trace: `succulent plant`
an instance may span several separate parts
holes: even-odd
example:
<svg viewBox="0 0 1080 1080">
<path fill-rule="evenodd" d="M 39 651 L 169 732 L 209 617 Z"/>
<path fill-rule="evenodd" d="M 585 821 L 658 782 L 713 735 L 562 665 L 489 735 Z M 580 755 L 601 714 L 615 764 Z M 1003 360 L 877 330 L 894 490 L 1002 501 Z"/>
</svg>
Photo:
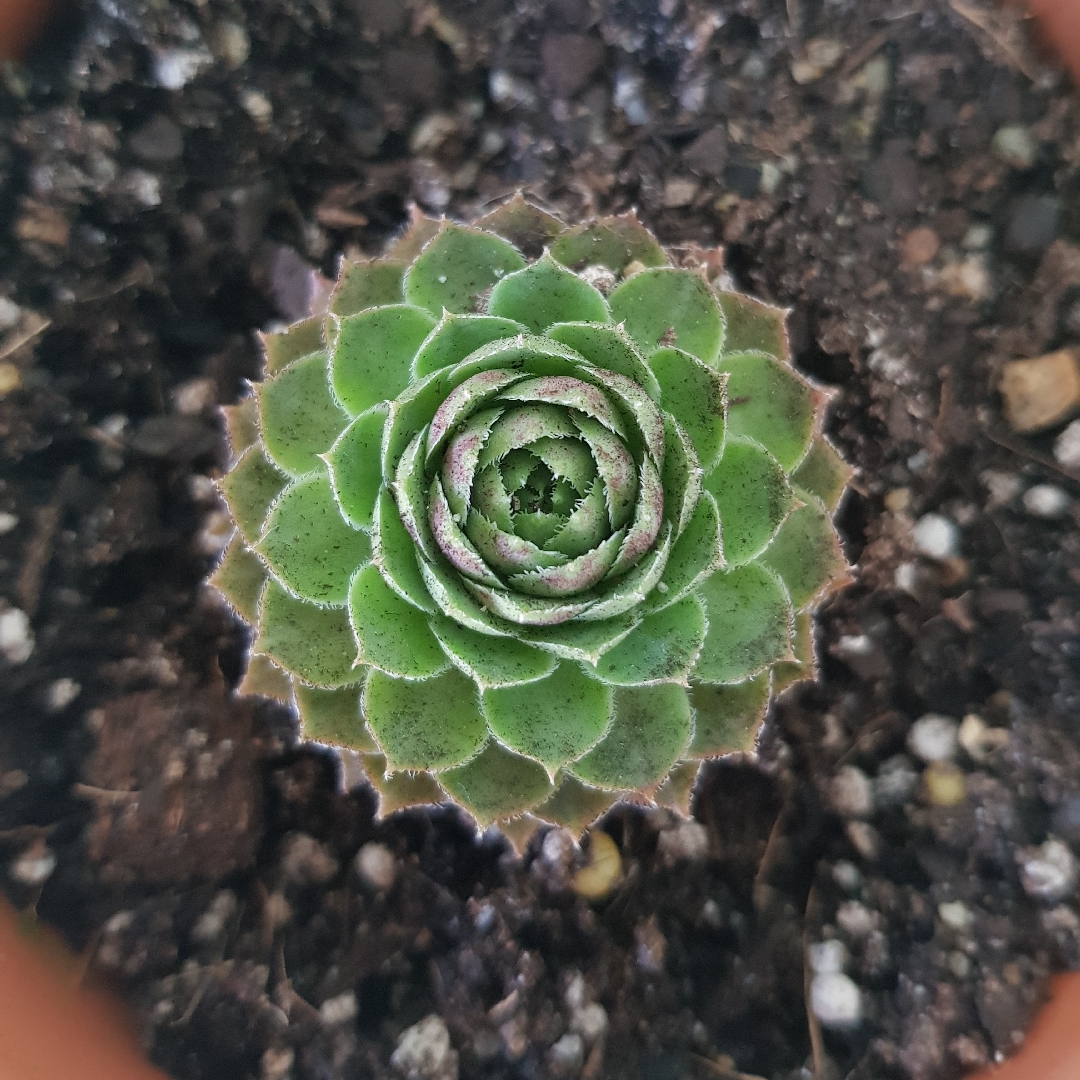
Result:
<svg viewBox="0 0 1080 1080">
<path fill-rule="evenodd" d="M 685 807 L 701 760 L 752 747 L 770 695 L 814 673 L 811 612 L 826 592 L 846 580 L 847 569 L 831 517 L 849 477 L 848 468 L 820 430 L 828 395 L 792 369 L 782 310 L 717 286 L 720 253 L 693 249 L 667 252 L 631 214 L 569 227 L 518 197 L 469 227 L 417 217 L 381 259 L 343 266 L 326 313 L 264 338 L 265 376 L 250 398 L 226 411 L 236 461 L 221 485 L 238 530 L 212 580 L 255 632 L 244 690 L 294 701 L 306 738 L 357 750 L 387 812 L 408 804 L 451 800 L 485 824 L 542 819 L 581 829 L 621 796 Z"/>
</svg>

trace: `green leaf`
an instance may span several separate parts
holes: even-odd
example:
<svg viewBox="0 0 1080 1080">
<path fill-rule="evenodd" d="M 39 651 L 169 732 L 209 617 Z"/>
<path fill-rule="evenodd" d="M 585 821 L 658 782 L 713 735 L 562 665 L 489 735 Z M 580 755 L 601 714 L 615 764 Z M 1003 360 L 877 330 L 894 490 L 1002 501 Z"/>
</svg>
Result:
<svg viewBox="0 0 1080 1080">
<path fill-rule="evenodd" d="M 358 416 L 345 430 L 327 453 L 326 459 L 335 496 L 341 512 L 347 521 L 356 528 L 369 529 L 376 502 L 383 480 L 380 464 L 381 442 L 389 406 L 380 403 Z"/>
<path fill-rule="evenodd" d="M 334 400 L 328 383 L 326 355 L 320 353 L 299 360 L 272 378 L 254 385 L 259 405 L 259 423 L 263 444 L 270 459 L 285 472 L 294 477 L 304 475 L 319 467 L 319 455 L 325 452 L 348 423 L 349 417 Z"/>
<path fill-rule="evenodd" d="M 384 487 L 379 493 L 374 515 L 372 533 L 372 563 L 378 567 L 391 588 L 415 607 L 433 613 L 436 609 L 429 595 L 418 565 L 416 547 L 403 526 L 392 496 Z"/>
<path fill-rule="evenodd" d="M 236 691 L 238 695 L 265 697 L 291 707 L 293 700 L 293 679 L 288 673 L 272 662 L 268 656 L 258 653 L 250 653 L 247 658 L 247 667 Z"/>
<path fill-rule="evenodd" d="M 829 512 L 835 511 L 848 482 L 853 474 L 853 470 L 824 436 L 815 438 L 805 456 L 791 476 L 792 483 L 820 499 Z"/>
<path fill-rule="evenodd" d="M 510 497 L 506 490 L 498 467 L 491 465 L 478 472 L 474 481 L 472 493 L 472 501 L 477 512 L 505 532 L 512 532 L 514 527 L 513 523 Z"/>
<path fill-rule="evenodd" d="M 665 806 L 674 810 L 682 817 L 690 816 L 691 802 L 701 768 L 700 761 L 685 761 L 674 766 L 665 780 L 652 791 L 652 797 L 658 806 Z"/>
<path fill-rule="evenodd" d="M 481 696 L 483 710 L 492 731 L 498 739 L 512 750 L 538 761 L 551 772 L 589 750 L 601 737 L 609 725 L 612 707 L 612 689 L 591 678 L 576 664 L 562 661 L 552 674 L 541 681 L 521 686 L 485 690 Z"/>
<path fill-rule="evenodd" d="M 689 435 L 702 468 L 707 472 L 718 460 L 724 445 L 727 404 L 726 389 L 727 378 L 690 354 L 671 348 L 661 348 L 649 358 L 649 363 L 661 387 L 661 407 L 673 415 Z"/>
<path fill-rule="evenodd" d="M 538 257 L 550 241 L 564 232 L 565 227 L 561 221 L 526 201 L 519 191 L 512 198 L 492 212 L 476 221 L 476 227 L 501 236 L 530 258 Z"/>
<path fill-rule="evenodd" d="M 413 681 L 395 678 L 376 669 L 371 670 L 364 687 L 362 707 L 369 726 L 392 769 L 424 769 L 436 771 L 462 764 L 474 756 L 484 744 L 487 734 L 485 722 L 478 703 L 476 685 L 452 666 L 444 673 L 431 679 Z"/>
<path fill-rule="evenodd" d="M 647 606 L 655 610 L 667 607 L 679 600 L 722 567 L 720 517 L 715 501 L 710 493 L 703 492 L 685 529 L 674 544 L 659 583 L 646 600 Z"/>
<path fill-rule="evenodd" d="M 626 575 L 608 586 L 604 598 L 591 605 L 581 616 L 584 620 L 602 620 L 611 618 L 635 607 L 642 602 L 661 580 L 671 550 L 672 530 L 670 522 L 665 522 L 662 526 L 656 547 L 636 564 Z"/>
<path fill-rule="evenodd" d="M 649 395 L 634 381 L 618 373 L 596 369 L 582 368 L 583 378 L 597 382 L 634 421 L 637 437 L 658 465 L 662 465 L 665 451 L 663 415 Z"/>
<path fill-rule="evenodd" d="M 574 323 L 556 323 L 547 329 L 546 336 L 562 343 L 581 355 L 588 363 L 599 369 L 623 375 L 642 387 L 653 401 L 659 401 L 660 389 L 655 377 L 624 328 L 617 326 L 606 326 L 578 322 Z"/>
<path fill-rule="evenodd" d="M 479 461 L 481 468 L 499 461 L 514 449 L 519 449 L 543 437 L 570 437 L 578 435 L 578 431 L 564 409 L 548 404 L 530 403 L 508 408 L 494 425 L 491 433 L 484 445 Z"/>
<path fill-rule="evenodd" d="M 325 332 L 325 319 L 321 316 L 315 316 L 296 323 L 279 333 L 271 334 L 259 334 L 264 353 L 264 371 L 266 376 L 274 375 L 298 359 L 321 351 L 326 347 Z"/>
<path fill-rule="evenodd" d="M 663 610 L 648 616 L 630 634 L 601 658 L 592 673 L 604 682 L 622 686 L 664 682 L 672 682 L 685 685 L 704 642 L 706 627 L 704 608 L 692 595 Z"/>
<path fill-rule="evenodd" d="M 637 470 L 632 457 L 622 441 L 598 422 L 584 415 L 572 414 L 573 424 L 588 444 L 604 487 L 605 502 L 612 529 L 619 529 L 628 523 L 632 515 L 638 488 Z"/>
<path fill-rule="evenodd" d="M 234 535 L 217 567 L 207 582 L 217 589 L 244 620 L 252 626 L 257 622 L 258 603 L 267 575 L 266 566 L 245 545 L 240 535 Z"/>
<path fill-rule="evenodd" d="M 502 687 L 538 681 L 554 671 L 556 661 L 551 653 L 512 638 L 496 637 L 471 630 L 445 617 L 437 616 L 431 620 L 430 628 L 453 663 L 483 689 Z"/>
<path fill-rule="evenodd" d="M 521 379 L 521 374 L 494 368 L 477 373 L 466 379 L 449 393 L 435 412 L 429 427 L 425 447 L 427 461 L 440 450 L 458 427 L 469 419 L 471 414 L 498 394 L 500 390 Z"/>
<path fill-rule="evenodd" d="M 444 793 L 431 773 L 425 771 L 388 773 L 385 755 L 374 753 L 362 755 L 361 766 L 368 779 L 379 795 L 378 817 L 383 818 L 401 809 L 417 806 L 440 804 L 445 801 Z"/>
<path fill-rule="evenodd" d="M 445 497 L 440 479 L 436 477 L 433 481 L 430 489 L 428 506 L 430 523 L 435 542 L 441 554 L 459 573 L 493 588 L 500 588 L 503 582 L 495 575 L 455 520 Z"/>
<path fill-rule="evenodd" d="M 271 464 L 260 445 L 256 444 L 247 449 L 232 470 L 223 477 L 220 486 L 235 522 L 241 534 L 248 543 L 254 543 L 260 535 L 271 504 L 286 484 L 288 478 Z"/>
<path fill-rule="evenodd" d="M 792 369 L 769 357 L 748 353 L 730 353 L 722 356 L 715 364 L 718 370 L 728 373 L 728 435 L 743 435 L 756 439 L 774 455 L 786 472 L 790 471 L 801 459 L 813 434 L 816 410 L 821 396 Z"/>
<path fill-rule="evenodd" d="M 544 821 L 549 821 L 567 828 L 579 836 L 617 800 L 618 795 L 585 785 L 570 775 L 564 775 L 555 792 L 549 799 L 533 808 L 536 815 Z"/>
<path fill-rule="evenodd" d="M 340 317 L 350 316 L 370 308 L 386 305 L 400 304 L 403 300 L 403 267 L 381 260 L 371 260 L 363 262 L 344 264 L 332 294 L 329 309 L 331 313 Z"/>
<path fill-rule="evenodd" d="M 267 581 L 260 604 L 258 636 L 251 650 L 266 654 L 277 663 L 309 684 L 325 687 L 334 687 L 356 683 L 363 677 L 363 669 L 355 668 L 356 645 L 345 609 L 324 607 L 291 597 L 272 577 Z"/>
<path fill-rule="evenodd" d="M 750 752 L 754 747 L 756 735 L 764 718 L 770 694 L 770 673 L 766 671 L 756 677 L 735 685 L 721 686 L 691 685 L 690 702 L 695 711 L 695 734 L 686 752 L 687 756 L 698 759 L 713 757 L 736 751 Z"/>
<path fill-rule="evenodd" d="M 561 658 L 595 665 L 608 650 L 614 647 L 630 633 L 640 620 L 631 611 L 605 620 L 595 621 L 584 621 L 578 620 L 545 627 L 526 627 L 520 629 L 520 637 Z"/>
<path fill-rule="evenodd" d="M 598 290 L 546 254 L 534 263 L 505 277 L 494 286 L 488 301 L 487 310 L 490 315 L 513 319 L 537 334 L 557 322 L 582 322 L 605 323 L 610 320 L 608 305 Z"/>
<path fill-rule="evenodd" d="M 384 261 L 390 262 L 403 267 L 410 265 L 427 245 L 438 235 L 445 223 L 437 219 L 427 217 L 413 204 L 409 210 L 409 222 L 404 232 L 390 243 L 383 257 Z"/>
<path fill-rule="evenodd" d="M 551 247 L 551 255 L 562 264 L 576 270 L 592 265 L 601 265 L 621 275 L 631 263 L 636 262 L 645 267 L 660 267 L 669 263 L 664 250 L 649 231 L 639 222 L 634 214 L 628 213 L 568 229 Z"/>
<path fill-rule="evenodd" d="M 547 626 L 556 625 L 582 614 L 592 606 L 592 599 L 536 597 L 509 592 L 503 589 L 491 587 L 472 580 L 462 579 L 465 586 L 485 609 L 501 619 L 523 626 Z"/>
<path fill-rule="evenodd" d="M 451 438 L 443 458 L 441 472 L 444 493 L 455 520 L 463 525 L 469 515 L 469 505 L 481 450 L 494 424 L 502 413 L 500 409 L 494 408 L 475 412 Z"/>
<path fill-rule="evenodd" d="M 344 606 L 348 595 L 349 581 L 357 569 L 370 561 L 370 541 L 366 534 L 349 526 L 342 517 L 333 496 L 328 476 L 323 472 L 293 482 L 282 492 L 268 516 L 264 532 L 255 549 L 268 563 L 276 576 L 300 598 L 331 606 Z"/>
<path fill-rule="evenodd" d="M 426 309 L 438 317 L 444 309 L 456 315 L 476 311 L 481 294 L 503 277 L 522 268 L 526 261 L 514 247 L 499 237 L 480 230 L 444 223 L 438 234 L 426 247 L 410 268 L 404 281 L 407 301 Z"/>
<path fill-rule="evenodd" d="M 775 570 L 784 581 L 796 610 L 806 607 L 833 581 L 847 578 L 848 568 L 835 528 L 821 503 L 808 493 L 804 493 L 806 504 L 791 513 L 761 558 L 761 562 Z"/>
<path fill-rule="evenodd" d="M 400 304 L 373 309 L 342 319 L 330 366 L 333 391 L 340 404 L 354 416 L 385 400 L 396 398 L 409 384 L 413 357 L 436 323 L 429 314 L 417 307 Z"/>
<path fill-rule="evenodd" d="M 759 351 L 767 353 L 783 363 L 790 363 L 790 352 L 784 310 L 739 293 L 719 292 L 718 301 L 725 318 L 725 349 L 730 352 L 749 351 Z"/>
<path fill-rule="evenodd" d="M 618 558 L 626 530 L 620 530 L 610 536 L 591 551 L 559 566 L 542 568 L 528 573 L 518 574 L 508 579 L 509 586 L 531 596 L 556 598 L 575 596 L 596 585 L 602 580 Z"/>
<path fill-rule="evenodd" d="M 795 613 L 793 640 L 794 660 L 789 662 L 779 662 L 771 667 L 771 696 L 775 698 L 781 694 L 790 686 L 805 679 L 814 679 L 817 674 L 817 663 L 814 646 L 813 633 L 813 617 L 811 611 L 806 609 Z"/>
<path fill-rule="evenodd" d="M 438 782 L 454 800 L 472 814 L 481 828 L 500 818 L 524 813 L 551 795 L 553 786 L 544 768 L 536 762 L 512 753 L 491 740 L 479 755 L 466 764 L 440 773 Z"/>
<path fill-rule="evenodd" d="M 708 363 L 713 362 L 719 354 L 723 337 L 722 317 L 714 295 L 702 278 L 689 270 L 658 268 L 635 274 L 616 288 L 609 298 L 613 319 L 625 323 L 627 332 L 647 356 L 660 347 L 672 344 Z"/>
<path fill-rule="evenodd" d="M 697 587 L 696 593 L 705 605 L 708 627 L 705 642 L 692 676 L 695 681 L 712 684 L 739 682 L 756 674 L 775 661 L 791 658 L 792 611 L 784 587 L 772 572 L 755 562 L 726 571 L 719 572 Z"/>
<path fill-rule="evenodd" d="M 722 458 L 715 468 L 704 477 L 703 487 L 715 497 L 720 513 L 724 557 L 729 566 L 738 565 L 748 561 L 762 551 L 774 536 L 797 502 L 782 468 L 773 456 L 759 444 L 745 437 L 733 436 L 727 441 Z"/>
<path fill-rule="evenodd" d="M 664 511 L 675 525 L 675 535 L 680 536 L 687 525 L 701 495 L 701 467 L 686 429 L 668 412 L 664 417 L 664 467 L 661 477 L 664 490 Z"/>
<path fill-rule="evenodd" d="M 428 489 L 422 464 L 422 450 L 425 433 L 419 432 L 400 459 L 392 486 L 400 519 L 410 538 L 428 560 L 439 558 L 439 550 L 435 542 L 428 519 L 427 505 Z"/>
<path fill-rule="evenodd" d="M 459 363 L 483 346 L 495 341 L 513 337 L 525 331 L 525 327 L 511 320 L 483 315 L 459 315 L 443 312 L 441 320 L 417 352 L 412 363 L 412 376 L 414 380 L 419 380 L 436 371 Z"/>
<path fill-rule="evenodd" d="M 448 669 L 448 661 L 429 625 L 429 617 L 402 598 L 386 584 L 377 567 L 370 565 L 359 572 L 352 581 L 348 596 L 350 620 L 359 645 L 359 662 L 373 666 L 391 675 L 409 679 L 426 679 Z"/>
<path fill-rule="evenodd" d="M 239 459 L 247 449 L 259 441 L 258 422 L 258 407 L 257 400 L 253 395 L 240 400 L 234 405 L 223 405 L 221 409 L 225 422 L 226 432 L 233 457 Z"/>
<path fill-rule="evenodd" d="M 502 400 L 520 402 L 541 402 L 578 410 L 595 419 L 624 440 L 628 437 L 627 431 L 611 402 L 602 390 L 581 380 L 566 376 L 542 376 L 521 380 L 499 394 Z"/>
<path fill-rule="evenodd" d="M 614 578 L 624 573 L 638 561 L 652 546 L 659 532 L 664 508 L 664 494 L 656 467 L 647 456 L 642 462 L 639 471 L 640 484 L 633 521 L 627 532 L 616 559 L 608 571 L 607 578 Z"/>
<path fill-rule="evenodd" d="M 460 624 L 481 633 L 503 637 L 510 636 L 510 629 L 481 605 L 466 588 L 460 575 L 440 564 L 420 559 L 418 563 L 425 585 L 433 601 L 446 616 Z"/>
<path fill-rule="evenodd" d="M 660 783 L 678 760 L 692 735 L 693 721 L 687 691 L 681 686 L 662 684 L 616 689 L 614 696 L 614 719 L 610 729 L 598 745 L 582 758 L 569 766 L 569 771 L 581 781 L 606 789 L 639 790 Z"/>
<path fill-rule="evenodd" d="M 308 686 L 298 680 L 294 686 L 295 701 L 300 720 L 302 737 L 326 744 L 338 746 L 364 753 L 377 752 L 377 746 L 367 729 L 360 710 L 360 686 L 352 686 L 329 690 Z"/>
<path fill-rule="evenodd" d="M 567 557 L 561 553 L 545 551 L 535 544 L 517 535 L 500 529 L 475 511 L 470 513 L 466 526 L 466 533 L 487 565 L 501 573 L 508 574 L 521 573 L 545 567 L 552 567 L 567 563 Z"/>
</svg>

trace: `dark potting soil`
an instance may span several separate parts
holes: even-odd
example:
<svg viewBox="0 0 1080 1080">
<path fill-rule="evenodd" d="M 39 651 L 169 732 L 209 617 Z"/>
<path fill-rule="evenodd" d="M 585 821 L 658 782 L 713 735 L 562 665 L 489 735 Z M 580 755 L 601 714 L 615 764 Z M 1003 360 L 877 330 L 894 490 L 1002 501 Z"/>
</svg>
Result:
<svg viewBox="0 0 1080 1080">
<path fill-rule="evenodd" d="M 1005 425 L 995 387 L 1002 362 L 1080 343 L 1080 107 L 1067 84 L 1027 42 L 1018 19 L 981 0 L 414 0 L 87 0 L 70 8 L 30 62 L 0 71 L 0 876 L 8 896 L 60 929 L 101 981 L 135 1005 L 150 1058 L 181 1080 L 381 1078 L 712 1078 L 944 1080 L 1014 1050 L 1053 970 L 1080 966 L 1076 855 L 1080 842 L 1080 476 L 1052 454 L 1056 432 L 1022 437 Z M 772 706 L 757 759 L 724 759 L 705 770 L 688 827 L 667 811 L 618 807 L 601 824 L 622 850 L 623 875 L 607 897 L 590 903 L 570 887 L 572 869 L 589 857 L 558 832 L 534 836 L 522 857 L 451 810 L 409 811 L 378 822 L 369 790 L 346 785 L 336 757 L 299 743 L 283 706 L 232 694 L 242 674 L 246 634 L 202 581 L 229 534 L 212 482 L 227 462 L 216 405 L 236 400 L 260 366 L 253 331 L 303 315 L 311 299 L 310 267 L 331 276 L 340 254 L 374 254 L 406 219 L 408 204 L 465 218 L 519 188 L 570 219 L 635 207 L 665 242 L 720 243 L 737 286 L 789 307 L 797 363 L 839 390 L 827 429 L 858 471 L 838 517 L 858 580 L 824 609 L 818 629 L 821 675 Z M 927 712 L 965 720 L 957 746 L 955 725 L 913 724 Z"/>
</svg>

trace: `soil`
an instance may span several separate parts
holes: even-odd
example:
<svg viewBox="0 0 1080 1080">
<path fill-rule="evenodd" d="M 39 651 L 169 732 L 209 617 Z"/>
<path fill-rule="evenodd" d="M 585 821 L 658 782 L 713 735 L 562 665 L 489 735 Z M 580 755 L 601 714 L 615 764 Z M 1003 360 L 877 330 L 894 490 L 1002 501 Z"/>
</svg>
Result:
<svg viewBox="0 0 1080 1080">
<path fill-rule="evenodd" d="M 995 387 L 1003 362 L 1080 343 L 1080 104 L 1010 13 L 974 0 L 441 0 L 176 0 L 82 0 L 23 65 L 0 71 L 0 847 L 4 892 L 62 931 L 90 969 L 137 1008 L 149 1057 L 178 1080 L 329 1080 L 346 1077 L 831 1080 L 946 1080 L 1012 1051 L 1055 970 L 1080 966 L 1076 857 L 1080 850 L 1080 476 L 1053 457 L 1057 431 L 1025 436 L 1007 427 Z M 694 797 L 695 830 L 664 810 L 617 807 L 601 823 L 622 851 L 623 877 L 592 903 L 572 890 L 572 870 L 590 856 L 559 833 L 534 836 L 522 856 L 446 807 L 375 818 L 375 800 L 328 751 L 298 744 L 293 717 L 276 702 L 238 696 L 246 634 L 203 581 L 229 534 L 212 482 L 227 463 L 216 405 L 235 401 L 260 368 L 254 331 L 300 317 L 341 254 L 376 253 L 406 220 L 409 204 L 466 219 L 519 188 L 570 219 L 634 207 L 664 241 L 724 245 L 727 270 L 739 288 L 790 307 L 794 352 L 802 369 L 839 389 L 828 431 L 858 471 L 838 517 L 857 582 L 823 609 L 817 632 L 821 674 L 772 705 L 757 757 L 711 763 Z M 969 718 L 940 763 L 926 768 L 926 713 Z"/>
</svg>

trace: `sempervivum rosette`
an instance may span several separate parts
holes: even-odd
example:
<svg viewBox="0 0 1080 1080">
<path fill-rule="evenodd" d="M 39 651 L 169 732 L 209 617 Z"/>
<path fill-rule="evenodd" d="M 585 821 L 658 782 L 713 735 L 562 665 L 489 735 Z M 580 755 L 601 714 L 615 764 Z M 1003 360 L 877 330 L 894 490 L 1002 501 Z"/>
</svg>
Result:
<svg viewBox="0 0 1080 1080">
<path fill-rule="evenodd" d="M 635 219 L 625 215 L 570 229 L 518 198 L 470 227 L 419 219 L 383 259 L 344 267 L 327 314 L 266 338 L 266 378 L 227 418 L 238 459 L 221 484 L 239 530 L 213 580 L 256 631 L 245 689 L 295 699 L 307 737 L 358 749 L 386 808 L 450 798 L 485 823 L 525 814 L 580 827 L 621 795 L 633 793 L 680 803 L 701 759 L 751 746 L 770 693 L 813 672 L 809 611 L 847 571 L 830 518 L 849 472 L 819 430 L 826 397 L 791 368 L 782 311 L 715 287 L 716 253 L 682 253 L 678 266 Z"/>
</svg>

